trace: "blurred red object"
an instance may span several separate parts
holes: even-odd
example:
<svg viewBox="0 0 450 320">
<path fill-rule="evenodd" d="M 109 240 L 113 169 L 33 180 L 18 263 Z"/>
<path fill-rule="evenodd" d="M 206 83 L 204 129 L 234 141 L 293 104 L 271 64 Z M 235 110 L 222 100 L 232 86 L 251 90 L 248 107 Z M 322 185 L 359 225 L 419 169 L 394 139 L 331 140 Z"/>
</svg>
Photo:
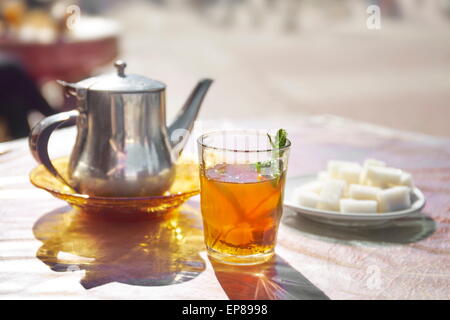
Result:
<svg viewBox="0 0 450 320">
<path fill-rule="evenodd" d="M 118 29 L 112 21 L 100 18 L 84 18 L 79 22 L 83 31 L 79 34 L 75 34 L 68 40 L 63 39 L 49 43 L 22 41 L 18 39 L 10 38 L 0 38 L 0 51 L 13 56 L 19 60 L 30 75 L 39 83 L 43 83 L 50 80 L 61 79 L 68 81 L 78 81 L 89 76 L 95 68 L 106 65 L 114 60 L 119 55 L 119 40 Z"/>
</svg>

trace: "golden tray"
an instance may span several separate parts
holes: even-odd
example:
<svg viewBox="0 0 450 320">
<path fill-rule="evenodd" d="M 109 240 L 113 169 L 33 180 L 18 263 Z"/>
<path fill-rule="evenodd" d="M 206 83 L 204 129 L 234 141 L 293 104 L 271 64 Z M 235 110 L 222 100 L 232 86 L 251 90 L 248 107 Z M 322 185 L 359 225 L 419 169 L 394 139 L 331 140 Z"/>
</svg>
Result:
<svg viewBox="0 0 450 320">
<path fill-rule="evenodd" d="M 43 165 L 39 165 L 30 172 L 30 182 L 37 187 L 47 191 L 57 198 L 61 199 L 69 203 L 73 207 L 81 209 L 87 213 L 109 218 L 142 218 L 153 217 L 170 211 L 178 207 L 191 197 L 200 193 L 198 173 L 198 164 L 191 161 L 180 161 L 176 166 L 176 176 L 175 181 L 169 190 L 163 196 L 129 197 L 105 197 L 91 196 L 84 194 L 79 194 L 53 176 Z M 68 165 L 68 157 L 64 157 L 52 161 L 55 168 L 66 178 L 66 174 Z"/>
</svg>

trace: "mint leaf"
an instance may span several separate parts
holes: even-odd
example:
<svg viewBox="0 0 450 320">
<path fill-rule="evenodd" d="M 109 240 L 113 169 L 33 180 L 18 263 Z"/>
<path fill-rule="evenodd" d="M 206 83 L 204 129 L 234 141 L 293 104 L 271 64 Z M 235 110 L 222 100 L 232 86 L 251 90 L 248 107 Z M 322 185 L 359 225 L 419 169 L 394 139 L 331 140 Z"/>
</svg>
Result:
<svg viewBox="0 0 450 320">
<path fill-rule="evenodd" d="M 261 172 L 262 163 L 261 162 L 257 162 L 255 165 L 256 170 L 258 173 L 262 173 Z"/>
<path fill-rule="evenodd" d="M 272 166 L 272 161 L 269 160 L 269 161 L 258 162 L 256 163 L 255 164 L 256 171 L 259 173 L 261 173 L 262 168 L 268 168 Z"/>
<path fill-rule="evenodd" d="M 285 146 L 287 141 L 287 134 L 286 130 L 282 129 L 279 129 L 276 135 L 275 142 L 275 147 L 277 148 L 281 148 Z"/>
<path fill-rule="evenodd" d="M 270 144 L 274 150 L 273 149 L 272 155 L 272 159 L 265 161 L 260 161 L 255 163 L 255 168 L 258 173 L 261 174 L 264 168 L 270 168 L 274 177 L 276 177 L 275 183 L 278 183 L 278 179 L 279 179 L 283 170 L 283 161 L 281 158 L 283 154 L 284 150 L 277 150 L 284 147 L 285 147 L 287 143 L 287 132 L 283 129 L 279 129 L 276 134 L 274 138 L 269 134 L 267 134 L 268 139 Z"/>
<path fill-rule="evenodd" d="M 272 147 L 273 148 L 277 148 L 276 145 L 272 140 L 272 138 L 268 132 L 267 134 L 269 141 L 269 142 Z"/>
</svg>

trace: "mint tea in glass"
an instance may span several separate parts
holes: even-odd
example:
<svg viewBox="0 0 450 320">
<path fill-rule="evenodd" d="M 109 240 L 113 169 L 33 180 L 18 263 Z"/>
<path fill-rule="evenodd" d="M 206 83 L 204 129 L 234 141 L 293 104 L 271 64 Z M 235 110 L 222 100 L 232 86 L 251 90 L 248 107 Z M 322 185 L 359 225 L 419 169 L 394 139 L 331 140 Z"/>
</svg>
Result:
<svg viewBox="0 0 450 320">
<path fill-rule="evenodd" d="M 261 132 L 251 131 L 221 131 L 203 135 L 198 139 L 199 149 L 201 192 L 201 207 L 203 220 L 205 241 L 209 256 L 224 263 L 252 265 L 265 262 L 273 256 L 275 247 L 278 229 L 283 209 L 283 198 L 290 143 L 284 136 L 284 143 L 280 144 L 278 133 L 273 136 Z"/>
</svg>

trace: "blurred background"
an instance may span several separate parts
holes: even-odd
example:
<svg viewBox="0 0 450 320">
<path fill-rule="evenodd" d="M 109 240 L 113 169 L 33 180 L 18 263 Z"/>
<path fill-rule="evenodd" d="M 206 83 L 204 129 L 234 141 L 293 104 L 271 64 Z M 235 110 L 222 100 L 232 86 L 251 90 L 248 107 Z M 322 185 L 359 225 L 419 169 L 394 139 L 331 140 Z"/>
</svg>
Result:
<svg viewBox="0 0 450 320">
<path fill-rule="evenodd" d="M 284 121 L 311 115 L 333 115 L 397 129 L 439 136 L 450 137 L 450 0 L 164 0 L 80 0 L 76 1 L 0 0 L 0 142 L 27 136 L 30 127 L 43 117 L 73 107 L 76 102 L 65 96 L 55 80 L 78 81 L 93 75 L 113 71 L 112 62 L 119 57 L 127 62 L 129 71 L 167 83 L 168 118 L 173 117 L 199 78 L 210 77 L 216 80 L 201 111 L 200 118 L 228 120 L 243 119 L 270 121 L 276 126 Z M 368 28 L 367 22 L 374 12 L 367 9 L 373 4 L 380 8 L 381 25 L 374 29 Z"/>
</svg>

